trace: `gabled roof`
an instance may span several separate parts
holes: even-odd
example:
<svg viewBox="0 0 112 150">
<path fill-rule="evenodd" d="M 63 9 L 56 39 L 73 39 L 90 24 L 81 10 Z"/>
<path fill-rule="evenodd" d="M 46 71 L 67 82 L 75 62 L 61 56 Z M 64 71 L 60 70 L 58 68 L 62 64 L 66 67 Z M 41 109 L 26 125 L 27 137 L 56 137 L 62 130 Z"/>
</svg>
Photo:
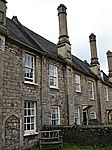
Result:
<svg viewBox="0 0 112 150">
<path fill-rule="evenodd" d="M 50 57 L 55 58 L 58 60 L 59 58 L 57 51 L 57 45 L 48 40 L 32 31 L 21 24 L 18 20 L 16 16 L 15 16 L 11 19 L 7 18 L 6 21 L 6 25 L 8 32 L 8 37 L 14 40 L 16 40 L 25 44 L 26 45 L 27 45 L 33 48 L 38 51 L 43 53 L 43 52 L 49 55 Z M 91 73 L 90 65 L 85 61 L 83 61 L 75 56 L 72 55 L 72 64 L 75 68 L 81 72 L 83 72 L 83 73 L 91 76 L 95 76 L 95 75 L 92 71 Z M 109 83 L 108 76 L 106 76 L 106 82 Z"/>
<path fill-rule="evenodd" d="M 72 55 L 72 61 L 76 69 L 81 71 L 82 72 L 89 75 L 93 75 L 92 71 L 91 73 L 90 65 L 86 62 L 88 61 L 83 61 L 75 56 Z"/>
<path fill-rule="evenodd" d="M 8 18 L 6 20 L 6 24 L 9 36 L 10 37 L 21 42 L 26 44 L 27 45 L 32 47 L 33 48 L 38 49 L 36 50 L 41 50 L 41 52 L 44 52 L 48 54 L 54 56 L 52 55 L 56 55 L 57 51 L 57 45 L 49 41 L 43 37 L 37 34 L 24 26 L 18 21 L 17 17 L 13 17 L 12 20 Z"/>
</svg>

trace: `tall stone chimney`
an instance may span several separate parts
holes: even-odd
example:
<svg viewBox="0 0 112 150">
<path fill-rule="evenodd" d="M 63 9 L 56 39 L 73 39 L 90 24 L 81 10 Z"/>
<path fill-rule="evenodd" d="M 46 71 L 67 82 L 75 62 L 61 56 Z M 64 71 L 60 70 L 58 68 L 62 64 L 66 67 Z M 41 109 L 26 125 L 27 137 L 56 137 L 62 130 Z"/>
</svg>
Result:
<svg viewBox="0 0 112 150">
<path fill-rule="evenodd" d="M 59 24 L 59 40 L 57 45 L 58 49 L 58 54 L 65 58 L 66 59 L 70 61 L 71 61 L 71 45 L 69 41 L 69 39 L 67 27 L 67 16 L 66 9 L 67 9 L 63 4 L 59 4 L 61 5 L 57 8 L 58 12 Z"/>
<path fill-rule="evenodd" d="M 109 50 L 107 53 L 107 58 L 109 71 L 109 79 L 112 83 L 112 52 Z"/>
<path fill-rule="evenodd" d="M 92 32 L 91 35 L 89 37 L 90 43 L 91 57 L 91 71 L 95 73 L 96 75 L 100 76 L 100 66 L 97 55 L 97 50 L 96 41 L 96 37 Z"/>
<path fill-rule="evenodd" d="M 6 27 L 6 3 L 8 3 L 4 0 L 0 0 L 0 34 L 5 35 L 6 35 L 7 32 Z"/>
</svg>

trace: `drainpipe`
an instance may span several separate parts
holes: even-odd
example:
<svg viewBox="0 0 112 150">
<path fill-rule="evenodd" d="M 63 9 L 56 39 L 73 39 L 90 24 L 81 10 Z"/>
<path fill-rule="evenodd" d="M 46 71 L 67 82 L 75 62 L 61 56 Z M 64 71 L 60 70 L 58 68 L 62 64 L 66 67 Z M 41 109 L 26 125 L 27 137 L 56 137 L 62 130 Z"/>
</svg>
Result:
<svg viewBox="0 0 112 150">
<path fill-rule="evenodd" d="M 43 123 L 42 118 L 43 120 L 43 101 L 42 103 L 43 97 L 43 69 L 44 57 L 44 53 L 41 57 L 41 76 L 40 89 L 40 100 L 41 114 L 40 116 L 41 120 L 41 126 L 40 126 L 42 130 Z"/>
<path fill-rule="evenodd" d="M 96 80 L 96 87 L 97 95 L 98 107 L 98 113 L 99 121 L 102 122 L 101 111 L 101 104 L 100 97 L 100 93 L 99 89 L 100 89 L 98 85 L 99 85 L 99 83 L 97 79 Z"/>
<path fill-rule="evenodd" d="M 65 81 L 64 79 L 65 87 L 65 93 L 66 97 L 67 111 L 67 125 L 69 125 L 69 103 L 68 94 L 67 81 L 67 65 L 65 63 L 64 70 L 64 75 Z"/>
</svg>

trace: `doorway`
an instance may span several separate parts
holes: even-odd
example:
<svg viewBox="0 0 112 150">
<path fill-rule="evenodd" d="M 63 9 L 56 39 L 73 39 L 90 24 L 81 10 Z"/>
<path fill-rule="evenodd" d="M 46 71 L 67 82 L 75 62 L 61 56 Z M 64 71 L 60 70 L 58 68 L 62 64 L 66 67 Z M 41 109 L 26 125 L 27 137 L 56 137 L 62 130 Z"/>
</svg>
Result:
<svg viewBox="0 0 112 150">
<path fill-rule="evenodd" d="M 87 110 L 85 111 L 83 111 L 83 123 L 84 125 L 88 125 L 88 119 L 87 114 Z"/>
</svg>

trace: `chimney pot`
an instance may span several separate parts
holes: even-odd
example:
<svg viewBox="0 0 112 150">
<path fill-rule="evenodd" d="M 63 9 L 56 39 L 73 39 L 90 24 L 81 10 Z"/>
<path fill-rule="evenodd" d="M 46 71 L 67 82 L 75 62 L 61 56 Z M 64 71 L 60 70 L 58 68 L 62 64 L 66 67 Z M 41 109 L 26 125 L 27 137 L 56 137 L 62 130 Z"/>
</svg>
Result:
<svg viewBox="0 0 112 150">
<path fill-rule="evenodd" d="M 109 69 L 109 78 L 112 83 L 112 53 L 109 49 L 107 52 L 108 67 Z"/>
<path fill-rule="evenodd" d="M 91 54 L 91 69 L 95 74 L 100 76 L 100 66 L 97 55 L 97 50 L 96 41 L 96 37 L 92 32 L 91 35 L 89 37 L 90 46 Z"/>
<path fill-rule="evenodd" d="M 96 37 L 92 32 L 90 36 L 89 35 L 90 42 L 95 41 L 96 41 Z"/>
<path fill-rule="evenodd" d="M 65 13 L 67 16 L 66 9 L 67 9 L 65 5 L 61 4 L 60 5 L 57 9 L 58 11 L 58 15 L 61 13 Z"/>
<path fill-rule="evenodd" d="M 65 5 L 61 4 L 60 5 L 57 9 L 58 11 L 59 27 L 59 40 L 57 45 L 58 47 L 58 54 L 71 61 L 71 45 L 69 41 L 68 31 L 67 26 L 67 16 L 66 9 L 67 9 Z"/>
</svg>

